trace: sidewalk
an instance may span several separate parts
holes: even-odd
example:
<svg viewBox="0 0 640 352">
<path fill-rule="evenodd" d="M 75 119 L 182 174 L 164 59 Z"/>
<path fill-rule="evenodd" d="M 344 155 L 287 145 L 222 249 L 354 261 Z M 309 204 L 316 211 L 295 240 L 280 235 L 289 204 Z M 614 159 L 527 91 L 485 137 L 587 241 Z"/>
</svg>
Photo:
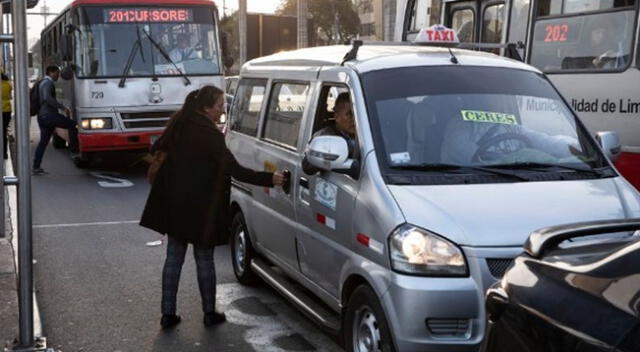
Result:
<svg viewBox="0 0 640 352">
<path fill-rule="evenodd" d="M 19 335 L 19 311 L 17 285 L 17 278 L 15 265 L 13 248 L 11 243 L 12 235 L 12 229 L 10 217 L 10 211 L 8 199 L 8 193 L 5 189 L 5 208 L 6 212 L 5 237 L 0 239 L 0 350 L 4 347 L 12 347 L 14 339 Z"/>
</svg>

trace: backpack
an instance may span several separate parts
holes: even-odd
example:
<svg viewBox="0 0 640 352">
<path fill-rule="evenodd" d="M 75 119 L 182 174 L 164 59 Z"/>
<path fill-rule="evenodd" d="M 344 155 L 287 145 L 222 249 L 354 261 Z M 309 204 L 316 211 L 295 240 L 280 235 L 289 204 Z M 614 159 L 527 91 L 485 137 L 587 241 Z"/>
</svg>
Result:
<svg viewBox="0 0 640 352">
<path fill-rule="evenodd" d="M 40 90 L 39 88 L 42 81 L 42 79 L 40 79 L 32 86 L 29 92 L 29 100 L 30 106 L 29 104 L 30 116 L 32 116 L 37 115 L 39 111 L 41 106 L 40 95 Z"/>
</svg>

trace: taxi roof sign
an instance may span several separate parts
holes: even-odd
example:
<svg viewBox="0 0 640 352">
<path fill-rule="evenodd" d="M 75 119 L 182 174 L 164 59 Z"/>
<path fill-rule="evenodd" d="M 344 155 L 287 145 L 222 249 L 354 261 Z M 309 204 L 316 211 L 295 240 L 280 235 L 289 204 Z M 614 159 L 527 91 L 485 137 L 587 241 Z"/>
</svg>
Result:
<svg viewBox="0 0 640 352">
<path fill-rule="evenodd" d="M 438 24 L 430 27 L 421 29 L 417 36 L 414 39 L 413 43 L 419 45 L 430 45 L 443 46 L 456 45 L 460 43 L 456 32 L 452 29 L 440 24 Z"/>
</svg>

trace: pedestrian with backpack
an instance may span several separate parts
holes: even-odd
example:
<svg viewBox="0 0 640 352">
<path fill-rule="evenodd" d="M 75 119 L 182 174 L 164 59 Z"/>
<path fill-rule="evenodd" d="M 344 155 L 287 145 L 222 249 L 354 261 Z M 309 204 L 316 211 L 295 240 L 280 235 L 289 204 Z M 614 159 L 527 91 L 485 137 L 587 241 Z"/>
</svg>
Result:
<svg viewBox="0 0 640 352">
<path fill-rule="evenodd" d="M 41 166 L 42 159 L 46 148 L 56 128 L 68 129 L 70 151 L 73 155 L 78 154 L 77 123 L 70 118 L 70 109 L 56 100 L 55 83 L 60 75 L 60 69 L 56 66 L 48 66 L 46 69 L 46 76 L 36 84 L 36 89 L 33 93 L 38 93 L 38 97 L 37 118 L 41 133 L 40 140 L 35 152 L 33 171 L 33 175 L 41 175 L 46 173 Z M 30 92 L 30 100 L 36 100 L 34 96 Z M 60 114 L 58 110 L 63 110 L 65 115 Z"/>
</svg>

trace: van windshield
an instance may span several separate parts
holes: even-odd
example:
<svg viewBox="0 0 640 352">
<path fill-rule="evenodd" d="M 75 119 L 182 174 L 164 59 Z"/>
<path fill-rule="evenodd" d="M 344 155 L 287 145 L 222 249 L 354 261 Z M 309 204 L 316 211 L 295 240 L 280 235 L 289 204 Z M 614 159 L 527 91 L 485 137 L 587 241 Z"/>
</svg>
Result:
<svg viewBox="0 0 640 352">
<path fill-rule="evenodd" d="M 533 72 L 503 68 L 444 66 L 402 68 L 370 72 L 363 75 L 363 84 L 379 157 L 388 169 L 412 170 L 416 172 L 449 170 L 459 172 L 455 167 L 493 167 L 530 172 L 551 172 L 561 170 L 590 170 L 609 166 L 604 158 L 555 89 L 543 76 Z"/>
</svg>

